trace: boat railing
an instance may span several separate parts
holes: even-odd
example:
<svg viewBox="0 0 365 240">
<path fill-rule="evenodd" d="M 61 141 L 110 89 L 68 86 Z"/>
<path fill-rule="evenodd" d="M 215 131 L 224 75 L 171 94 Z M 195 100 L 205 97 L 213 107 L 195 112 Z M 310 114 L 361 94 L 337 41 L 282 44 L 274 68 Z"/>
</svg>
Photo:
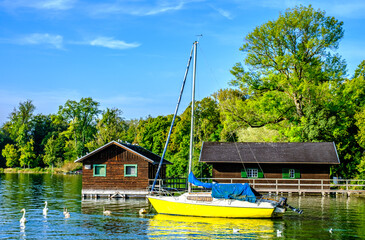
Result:
<svg viewBox="0 0 365 240">
<path fill-rule="evenodd" d="M 287 191 L 300 192 L 305 190 L 310 191 L 317 192 L 333 190 L 342 191 L 365 191 L 365 179 L 306 179 L 300 178 L 296 179 L 292 178 L 288 179 L 284 178 L 199 178 L 200 181 L 205 182 L 232 183 L 248 183 L 254 188 L 259 191 L 274 191 L 278 192 L 283 191 Z M 159 179 L 158 186 L 164 189 L 179 191 L 187 189 L 187 180 L 184 178 L 169 178 L 165 179 Z M 199 187 L 193 187 L 193 190 L 205 190 Z"/>
</svg>

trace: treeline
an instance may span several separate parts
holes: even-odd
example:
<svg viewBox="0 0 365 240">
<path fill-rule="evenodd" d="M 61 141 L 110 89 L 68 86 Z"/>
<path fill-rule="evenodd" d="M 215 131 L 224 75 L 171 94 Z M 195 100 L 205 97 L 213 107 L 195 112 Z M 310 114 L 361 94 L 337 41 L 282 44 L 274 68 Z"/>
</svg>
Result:
<svg viewBox="0 0 365 240">
<path fill-rule="evenodd" d="M 245 37 L 245 42 L 240 49 L 245 55 L 242 63 L 237 63 L 232 69 L 233 78 L 230 82 L 230 88 L 220 90 L 196 103 L 194 169 L 196 176 L 209 177 L 211 173 L 208 165 L 197 163 L 202 141 L 213 141 L 328 142 L 335 142 L 341 164 L 332 168 L 332 176 L 340 176 L 346 178 L 365 178 L 365 61 L 361 62 L 355 71 L 348 77 L 346 62 L 335 52 L 344 33 L 343 23 L 332 17 L 325 16 L 325 12 L 308 7 L 300 6 L 288 10 L 276 19 L 257 27 Z M 59 110 L 57 114 L 45 115 L 34 115 L 35 107 L 30 100 L 21 103 L 9 116 L 9 121 L 2 126 L 0 136 L 0 164 L 9 167 L 59 166 L 68 161 L 72 161 L 112 140 L 119 140 L 135 143 L 157 154 L 162 153 L 172 119 L 172 115 L 130 120 L 125 120 L 120 109 L 99 110 L 99 103 L 90 98 L 82 98 L 79 102 L 68 100 Z M 167 171 L 168 176 L 186 176 L 187 161 L 189 152 L 190 114 L 190 106 L 177 118 L 166 157 L 174 163 Z"/>
</svg>

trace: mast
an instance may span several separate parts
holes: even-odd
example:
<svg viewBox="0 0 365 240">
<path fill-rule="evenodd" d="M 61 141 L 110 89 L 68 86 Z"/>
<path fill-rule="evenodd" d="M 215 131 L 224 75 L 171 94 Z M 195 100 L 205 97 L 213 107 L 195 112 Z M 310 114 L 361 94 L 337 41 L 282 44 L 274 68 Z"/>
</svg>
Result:
<svg viewBox="0 0 365 240">
<path fill-rule="evenodd" d="M 194 133 L 194 116 L 195 96 L 195 90 L 196 70 L 197 50 L 197 46 L 198 42 L 196 40 L 193 45 L 194 46 L 193 49 L 194 53 L 193 54 L 194 58 L 193 59 L 193 75 L 192 92 L 191 111 L 191 122 L 190 141 L 190 145 L 189 164 L 189 168 L 188 175 L 191 173 L 192 169 L 192 163 L 194 147 L 194 141 L 193 143 Z M 191 190 L 191 183 L 188 183 L 188 191 L 190 194 Z"/>
</svg>

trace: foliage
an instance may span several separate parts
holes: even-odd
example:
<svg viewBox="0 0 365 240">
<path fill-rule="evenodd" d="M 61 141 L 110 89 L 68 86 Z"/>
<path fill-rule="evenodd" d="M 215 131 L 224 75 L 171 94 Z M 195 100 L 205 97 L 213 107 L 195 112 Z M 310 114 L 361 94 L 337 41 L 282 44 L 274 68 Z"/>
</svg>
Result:
<svg viewBox="0 0 365 240">
<path fill-rule="evenodd" d="M 19 155 L 18 151 L 14 145 L 12 144 L 7 144 L 2 151 L 2 156 L 6 158 L 6 166 L 8 167 L 12 167 L 19 166 Z"/>
<path fill-rule="evenodd" d="M 80 156 L 84 155 L 87 151 L 85 144 L 91 140 L 96 132 L 96 118 L 100 111 L 97 106 L 101 105 L 97 102 L 92 100 L 92 98 L 82 98 L 79 102 L 71 100 L 67 101 L 64 106 L 59 106 L 58 114 L 69 123 L 68 133 L 68 137 L 69 141 L 74 141 L 74 144 L 68 143 L 68 146 L 72 149 L 69 149 L 75 153 L 70 156 Z"/>
<path fill-rule="evenodd" d="M 111 141 L 117 141 L 122 138 L 123 134 L 126 129 L 126 124 L 122 117 L 122 111 L 118 109 L 111 109 L 107 108 L 102 114 L 101 119 L 96 120 L 97 124 L 96 125 L 96 132 L 94 136 L 94 140 L 90 141 L 87 145 L 90 152 L 102 146 Z"/>
</svg>

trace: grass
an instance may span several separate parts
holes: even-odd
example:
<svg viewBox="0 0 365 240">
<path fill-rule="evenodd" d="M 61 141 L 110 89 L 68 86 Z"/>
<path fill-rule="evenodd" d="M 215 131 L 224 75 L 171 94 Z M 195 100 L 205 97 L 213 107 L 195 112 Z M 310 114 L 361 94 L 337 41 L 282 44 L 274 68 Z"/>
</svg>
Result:
<svg viewBox="0 0 365 240">
<path fill-rule="evenodd" d="M 82 164 L 80 163 L 69 162 L 65 162 L 62 167 L 58 168 L 53 168 L 49 167 L 43 168 L 39 167 L 31 168 L 19 168 L 21 167 L 13 168 L 0 168 L 0 173 L 53 173 L 66 173 L 72 171 L 76 171 L 82 169 Z"/>
</svg>

